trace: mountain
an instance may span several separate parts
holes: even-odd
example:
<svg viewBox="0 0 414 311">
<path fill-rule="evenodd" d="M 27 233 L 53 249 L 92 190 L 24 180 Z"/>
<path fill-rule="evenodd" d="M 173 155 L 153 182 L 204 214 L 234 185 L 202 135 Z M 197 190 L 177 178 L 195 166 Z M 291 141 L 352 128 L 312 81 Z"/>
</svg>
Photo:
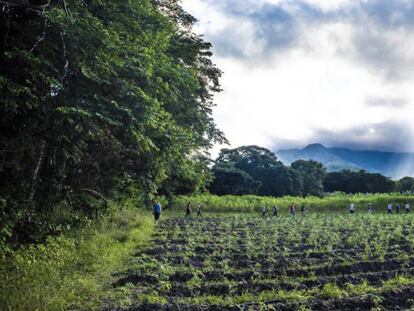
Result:
<svg viewBox="0 0 414 311">
<path fill-rule="evenodd" d="M 342 148 L 327 148 L 320 144 L 311 144 L 302 149 L 296 149 L 280 150 L 275 153 L 284 164 L 289 165 L 293 162 L 300 159 L 307 160 L 312 159 L 322 163 L 327 167 L 328 171 L 336 171 L 344 169 L 357 170 L 363 169 L 369 172 L 381 173 L 386 176 L 397 178 L 405 176 L 414 176 L 414 154 L 410 153 L 399 153 L 375 151 L 359 151 Z"/>
</svg>

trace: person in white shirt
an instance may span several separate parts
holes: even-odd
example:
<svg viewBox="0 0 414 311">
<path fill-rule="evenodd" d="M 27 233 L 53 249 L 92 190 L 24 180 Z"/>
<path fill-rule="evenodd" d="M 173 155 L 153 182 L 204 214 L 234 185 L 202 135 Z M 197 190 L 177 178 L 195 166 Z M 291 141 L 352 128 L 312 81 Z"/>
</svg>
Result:
<svg viewBox="0 0 414 311">
<path fill-rule="evenodd" d="M 355 213 L 355 204 L 353 203 L 351 203 L 349 207 L 349 211 L 351 214 Z"/>
<path fill-rule="evenodd" d="M 387 206 L 387 212 L 388 214 L 392 214 L 392 207 L 393 209 L 392 203 L 389 203 Z"/>
<path fill-rule="evenodd" d="M 405 209 L 406 213 L 409 213 L 410 209 L 410 204 L 408 203 L 405 204 Z"/>
<path fill-rule="evenodd" d="M 370 203 L 372 202 L 368 203 L 368 211 L 367 209 L 368 213 L 369 214 L 371 215 L 372 213 L 372 203 Z"/>
<path fill-rule="evenodd" d="M 261 208 L 261 213 L 262 217 L 265 217 L 266 215 L 266 207 L 263 205 Z"/>
</svg>

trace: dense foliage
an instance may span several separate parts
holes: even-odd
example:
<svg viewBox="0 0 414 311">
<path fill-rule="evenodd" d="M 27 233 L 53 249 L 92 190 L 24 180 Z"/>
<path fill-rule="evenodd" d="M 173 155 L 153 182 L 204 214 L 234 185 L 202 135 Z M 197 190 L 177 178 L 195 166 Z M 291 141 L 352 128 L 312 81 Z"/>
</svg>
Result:
<svg viewBox="0 0 414 311">
<path fill-rule="evenodd" d="M 188 193 L 202 188 L 211 180 L 206 153 L 212 142 L 225 140 L 222 134 L 216 127 L 211 116 L 213 93 L 220 91 L 219 79 L 221 72 L 211 63 L 211 45 L 190 30 L 196 20 L 181 9 L 176 0 L 123 0 L 119 1 L 99 0 L 29 0 L 25 1 L 1 1 L 0 6 L 0 91 L 2 95 L 0 109 L 0 222 L 9 226 L 0 228 L 0 238 L 4 239 L 18 228 L 31 228 L 41 223 L 38 217 L 60 202 L 88 211 L 86 196 L 92 195 L 102 199 L 134 189 L 143 197 L 159 190 L 166 195 L 171 192 Z"/>
<path fill-rule="evenodd" d="M 405 178 L 401 178 L 396 184 L 397 191 L 402 192 L 414 192 L 414 178 L 410 177 L 403 177 Z"/>
<path fill-rule="evenodd" d="M 295 195 L 302 194 L 302 182 L 300 172 L 292 168 L 287 168 L 278 160 L 274 153 L 264 148 L 256 146 L 244 146 L 234 149 L 222 149 L 212 169 L 215 178 L 210 187 L 210 191 L 214 194 L 224 195 L 225 194 L 252 194 L 272 196 Z"/>
<path fill-rule="evenodd" d="M 214 180 L 210 185 L 210 192 L 219 195 L 232 195 L 249 194 L 271 196 L 283 196 L 287 195 L 304 196 L 310 195 L 322 196 L 326 193 L 336 192 L 353 193 L 389 193 L 394 191 L 405 192 L 414 192 L 414 179 L 410 177 L 405 177 L 398 181 L 394 181 L 387 177 L 377 173 L 370 173 L 363 170 L 357 171 L 345 170 L 328 173 L 323 164 L 313 160 L 297 160 L 288 167 L 278 160 L 275 154 L 264 148 L 256 146 L 243 146 L 235 149 L 222 149 L 212 169 Z"/>
<path fill-rule="evenodd" d="M 384 193 L 391 192 L 396 188 L 395 182 L 388 178 L 380 174 L 376 173 L 369 173 L 363 170 L 357 171 L 344 170 L 337 172 L 332 172 L 328 174 L 324 181 L 324 187 L 326 192 L 340 191 L 348 193 L 355 193 L 359 192 L 364 193 Z"/>
</svg>

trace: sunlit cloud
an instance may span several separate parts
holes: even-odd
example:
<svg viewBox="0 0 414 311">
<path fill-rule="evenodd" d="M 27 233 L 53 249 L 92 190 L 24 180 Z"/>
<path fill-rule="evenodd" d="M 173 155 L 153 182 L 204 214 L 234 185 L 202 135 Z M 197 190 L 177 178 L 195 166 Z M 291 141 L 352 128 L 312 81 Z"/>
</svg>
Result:
<svg viewBox="0 0 414 311">
<path fill-rule="evenodd" d="M 413 139 L 414 92 L 412 92 L 414 80 L 414 6 L 412 1 L 396 0 L 383 1 L 321 0 L 292 1 L 287 0 L 184 0 L 184 7 L 200 20 L 195 29 L 213 43 L 216 63 L 224 72 L 222 83 L 224 91 L 215 98 L 217 106 L 214 112 L 216 121 L 229 139 L 233 147 L 249 144 L 258 144 L 275 150 L 317 142 L 332 146 L 399 151 L 414 151 Z"/>
</svg>

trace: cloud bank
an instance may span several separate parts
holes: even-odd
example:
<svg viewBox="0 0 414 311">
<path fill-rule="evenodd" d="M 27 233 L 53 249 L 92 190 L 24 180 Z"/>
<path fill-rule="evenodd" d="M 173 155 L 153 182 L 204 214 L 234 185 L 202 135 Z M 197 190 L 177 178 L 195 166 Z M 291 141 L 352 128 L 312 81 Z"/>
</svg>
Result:
<svg viewBox="0 0 414 311">
<path fill-rule="evenodd" d="M 247 144 L 258 144 L 274 149 L 300 146 L 307 143 L 318 142 L 336 146 L 393 151 L 414 151 L 413 137 L 414 95 L 412 91 L 414 78 L 414 1 L 400 0 L 297 0 L 185 0 L 182 5 L 200 20 L 196 29 L 213 43 L 216 62 L 225 73 L 222 81 L 224 92 L 216 97 L 215 118 L 230 140 L 232 146 Z"/>
</svg>

